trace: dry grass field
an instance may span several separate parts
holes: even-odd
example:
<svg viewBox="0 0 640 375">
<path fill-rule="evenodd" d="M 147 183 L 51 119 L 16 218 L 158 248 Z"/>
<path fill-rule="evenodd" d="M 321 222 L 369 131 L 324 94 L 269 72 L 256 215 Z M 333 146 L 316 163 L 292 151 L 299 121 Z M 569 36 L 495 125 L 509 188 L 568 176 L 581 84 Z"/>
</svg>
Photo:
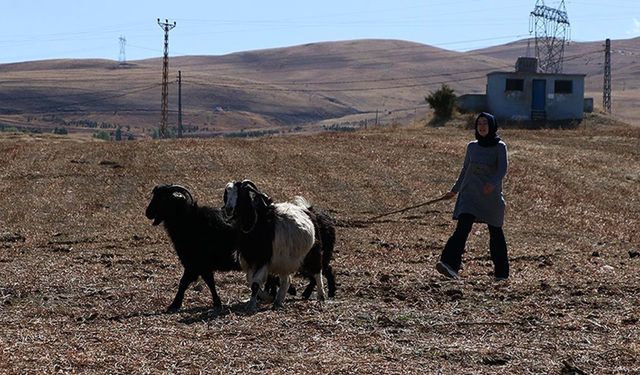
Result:
<svg viewBox="0 0 640 375">
<path fill-rule="evenodd" d="M 500 132 L 510 148 L 510 170 L 504 187 L 508 207 L 505 227 L 513 276 L 506 284 L 492 281 L 487 229 L 477 224 L 470 236 L 461 281 L 444 280 L 433 268 L 454 224 L 450 217 L 454 202 L 444 202 L 369 222 L 369 217 L 436 198 L 453 184 L 462 162 L 466 142 L 473 134 L 456 126 L 373 129 L 365 131 L 251 139 L 230 139 L 106 142 L 71 137 L 2 134 L 0 146 L 0 374 L 76 373 L 165 374 L 229 373 L 316 374 L 636 374 L 640 373 L 640 128 L 603 122 L 594 116 L 572 130 L 507 130 Z M 251 316 L 243 310 L 249 292 L 240 273 L 217 274 L 217 283 L 224 307 L 219 313 L 210 309 L 210 296 L 204 283 L 187 292 L 183 309 L 174 314 L 163 313 L 174 295 L 182 269 L 162 228 L 153 226 L 143 215 L 153 186 L 165 182 L 186 185 L 200 203 L 221 206 L 222 187 L 228 180 L 250 178 L 279 202 L 301 194 L 338 219 L 338 241 L 333 265 L 340 286 L 336 298 L 321 303 L 288 297 L 284 309 L 273 311 L 267 305 Z"/>
</svg>

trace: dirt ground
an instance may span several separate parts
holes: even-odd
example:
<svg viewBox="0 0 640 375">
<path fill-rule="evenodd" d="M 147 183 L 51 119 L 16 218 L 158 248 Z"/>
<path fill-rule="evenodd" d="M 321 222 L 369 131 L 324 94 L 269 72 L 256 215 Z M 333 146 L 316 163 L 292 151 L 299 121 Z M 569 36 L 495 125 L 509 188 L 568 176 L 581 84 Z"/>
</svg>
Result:
<svg viewBox="0 0 640 375">
<path fill-rule="evenodd" d="M 112 143 L 53 136 L 1 135 L 0 145 L 0 374 L 76 373 L 169 374 L 225 373 L 322 374 L 640 374 L 640 128 L 586 123 L 574 130 L 507 130 L 500 132 L 510 148 L 510 171 L 505 183 L 507 210 L 505 227 L 512 269 L 510 282 L 493 281 L 486 227 L 476 224 L 469 241 L 461 280 L 447 281 L 433 270 L 440 252 L 455 225 L 451 218 L 453 202 L 444 202 L 367 222 L 374 215 L 430 200 L 450 188 L 457 176 L 471 132 L 457 127 L 390 129 L 253 139 L 139 141 Z M 338 241 L 333 264 L 339 286 L 336 298 L 322 303 L 289 297 L 283 309 L 274 311 L 265 305 L 254 315 L 243 310 L 249 291 L 240 272 L 215 275 L 224 307 L 220 312 L 212 310 L 209 292 L 202 282 L 187 292 L 183 309 L 173 315 L 164 312 L 174 295 L 182 269 L 162 228 L 152 226 L 143 214 L 154 185 L 162 183 L 185 184 L 200 203 L 220 207 L 223 186 L 228 180 L 250 178 L 278 202 L 301 194 L 337 218 Z"/>
</svg>

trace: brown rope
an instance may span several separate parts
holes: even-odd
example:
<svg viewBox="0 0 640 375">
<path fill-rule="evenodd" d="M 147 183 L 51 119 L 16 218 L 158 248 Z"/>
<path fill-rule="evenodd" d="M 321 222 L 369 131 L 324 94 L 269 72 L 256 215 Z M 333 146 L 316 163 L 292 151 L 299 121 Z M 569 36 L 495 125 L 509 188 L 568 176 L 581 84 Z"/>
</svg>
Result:
<svg viewBox="0 0 640 375">
<path fill-rule="evenodd" d="M 366 220 L 368 222 L 378 219 L 382 217 L 390 215 L 407 211 L 413 209 L 432 204 L 436 202 L 441 201 L 447 199 L 443 196 L 420 204 L 419 204 L 401 209 L 389 212 L 372 217 Z"/>
</svg>

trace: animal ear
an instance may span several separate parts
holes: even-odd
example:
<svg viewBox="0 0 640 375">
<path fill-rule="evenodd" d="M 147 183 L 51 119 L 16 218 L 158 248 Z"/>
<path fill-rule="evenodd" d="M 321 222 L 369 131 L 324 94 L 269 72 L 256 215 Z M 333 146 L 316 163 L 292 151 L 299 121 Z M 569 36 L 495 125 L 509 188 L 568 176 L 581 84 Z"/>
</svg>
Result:
<svg viewBox="0 0 640 375">
<path fill-rule="evenodd" d="M 223 197 L 223 201 L 225 205 L 226 205 L 228 198 L 228 194 L 226 188 L 224 191 Z"/>
<path fill-rule="evenodd" d="M 256 194 L 251 190 L 248 191 L 248 196 L 250 203 L 250 209 L 247 209 L 240 219 L 241 229 L 244 233 L 248 233 L 252 231 L 256 224 L 258 215 L 257 213 L 258 207 L 256 200 Z"/>
<path fill-rule="evenodd" d="M 256 208 L 257 204 L 256 199 L 257 194 L 253 190 L 249 189 L 248 192 L 249 199 L 251 203 L 252 207 Z"/>
</svg>

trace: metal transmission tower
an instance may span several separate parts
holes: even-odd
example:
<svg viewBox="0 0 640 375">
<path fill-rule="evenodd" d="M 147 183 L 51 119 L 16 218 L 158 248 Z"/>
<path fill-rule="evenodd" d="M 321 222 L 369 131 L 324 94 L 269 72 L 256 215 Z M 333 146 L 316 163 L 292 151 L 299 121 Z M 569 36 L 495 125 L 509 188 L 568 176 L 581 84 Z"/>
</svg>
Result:
<svg viewBox="0 0 640 375">
<path fill-rule="evenodd" d="M 534 9 L 530 14 L 530 33 L 535 32 L 535 51 L 540 71 L 547 73 L 561 73 L 562 69 L 565 43 L 568 43 L 570 36 L 570 26 L 564 0 L 561 0 L 558 9 L 545 6 L 544 0 L 537 0 Z"/>
<path fill-rule="evenodd" d="M 119 59 L 119 64 L 122 65 L 126 64 L 126 55 L 125 53 L 126 39 L 124 36 L 120 36 L 119 39 L 120 46 Z"/>
<path fill-rule="evenodd" d="M 162 105 L 161 110 L 162 114 L 162 118 L 159 131 L 159 138 L 166 138 L 168 135 L 167 131 L 168 113 L 168 66 L 169 62 L 168 55 L 169 35 L 169 31 L 173 29 L 176 25 L 175 21 L 171 25 L 167 19 L 162 23 L 159 18 L 157 20 L 158 24 L 164 31 L 164 48 L 163 69 L 162 92 Z"/>
<path fill-rule="evenodd" d="M 603 108 L 607 113 L 611 114 L 611 46 L 610 39 L 606 39 L 605 46 L 604 76 L 603 97 Z"/>
</svg>

